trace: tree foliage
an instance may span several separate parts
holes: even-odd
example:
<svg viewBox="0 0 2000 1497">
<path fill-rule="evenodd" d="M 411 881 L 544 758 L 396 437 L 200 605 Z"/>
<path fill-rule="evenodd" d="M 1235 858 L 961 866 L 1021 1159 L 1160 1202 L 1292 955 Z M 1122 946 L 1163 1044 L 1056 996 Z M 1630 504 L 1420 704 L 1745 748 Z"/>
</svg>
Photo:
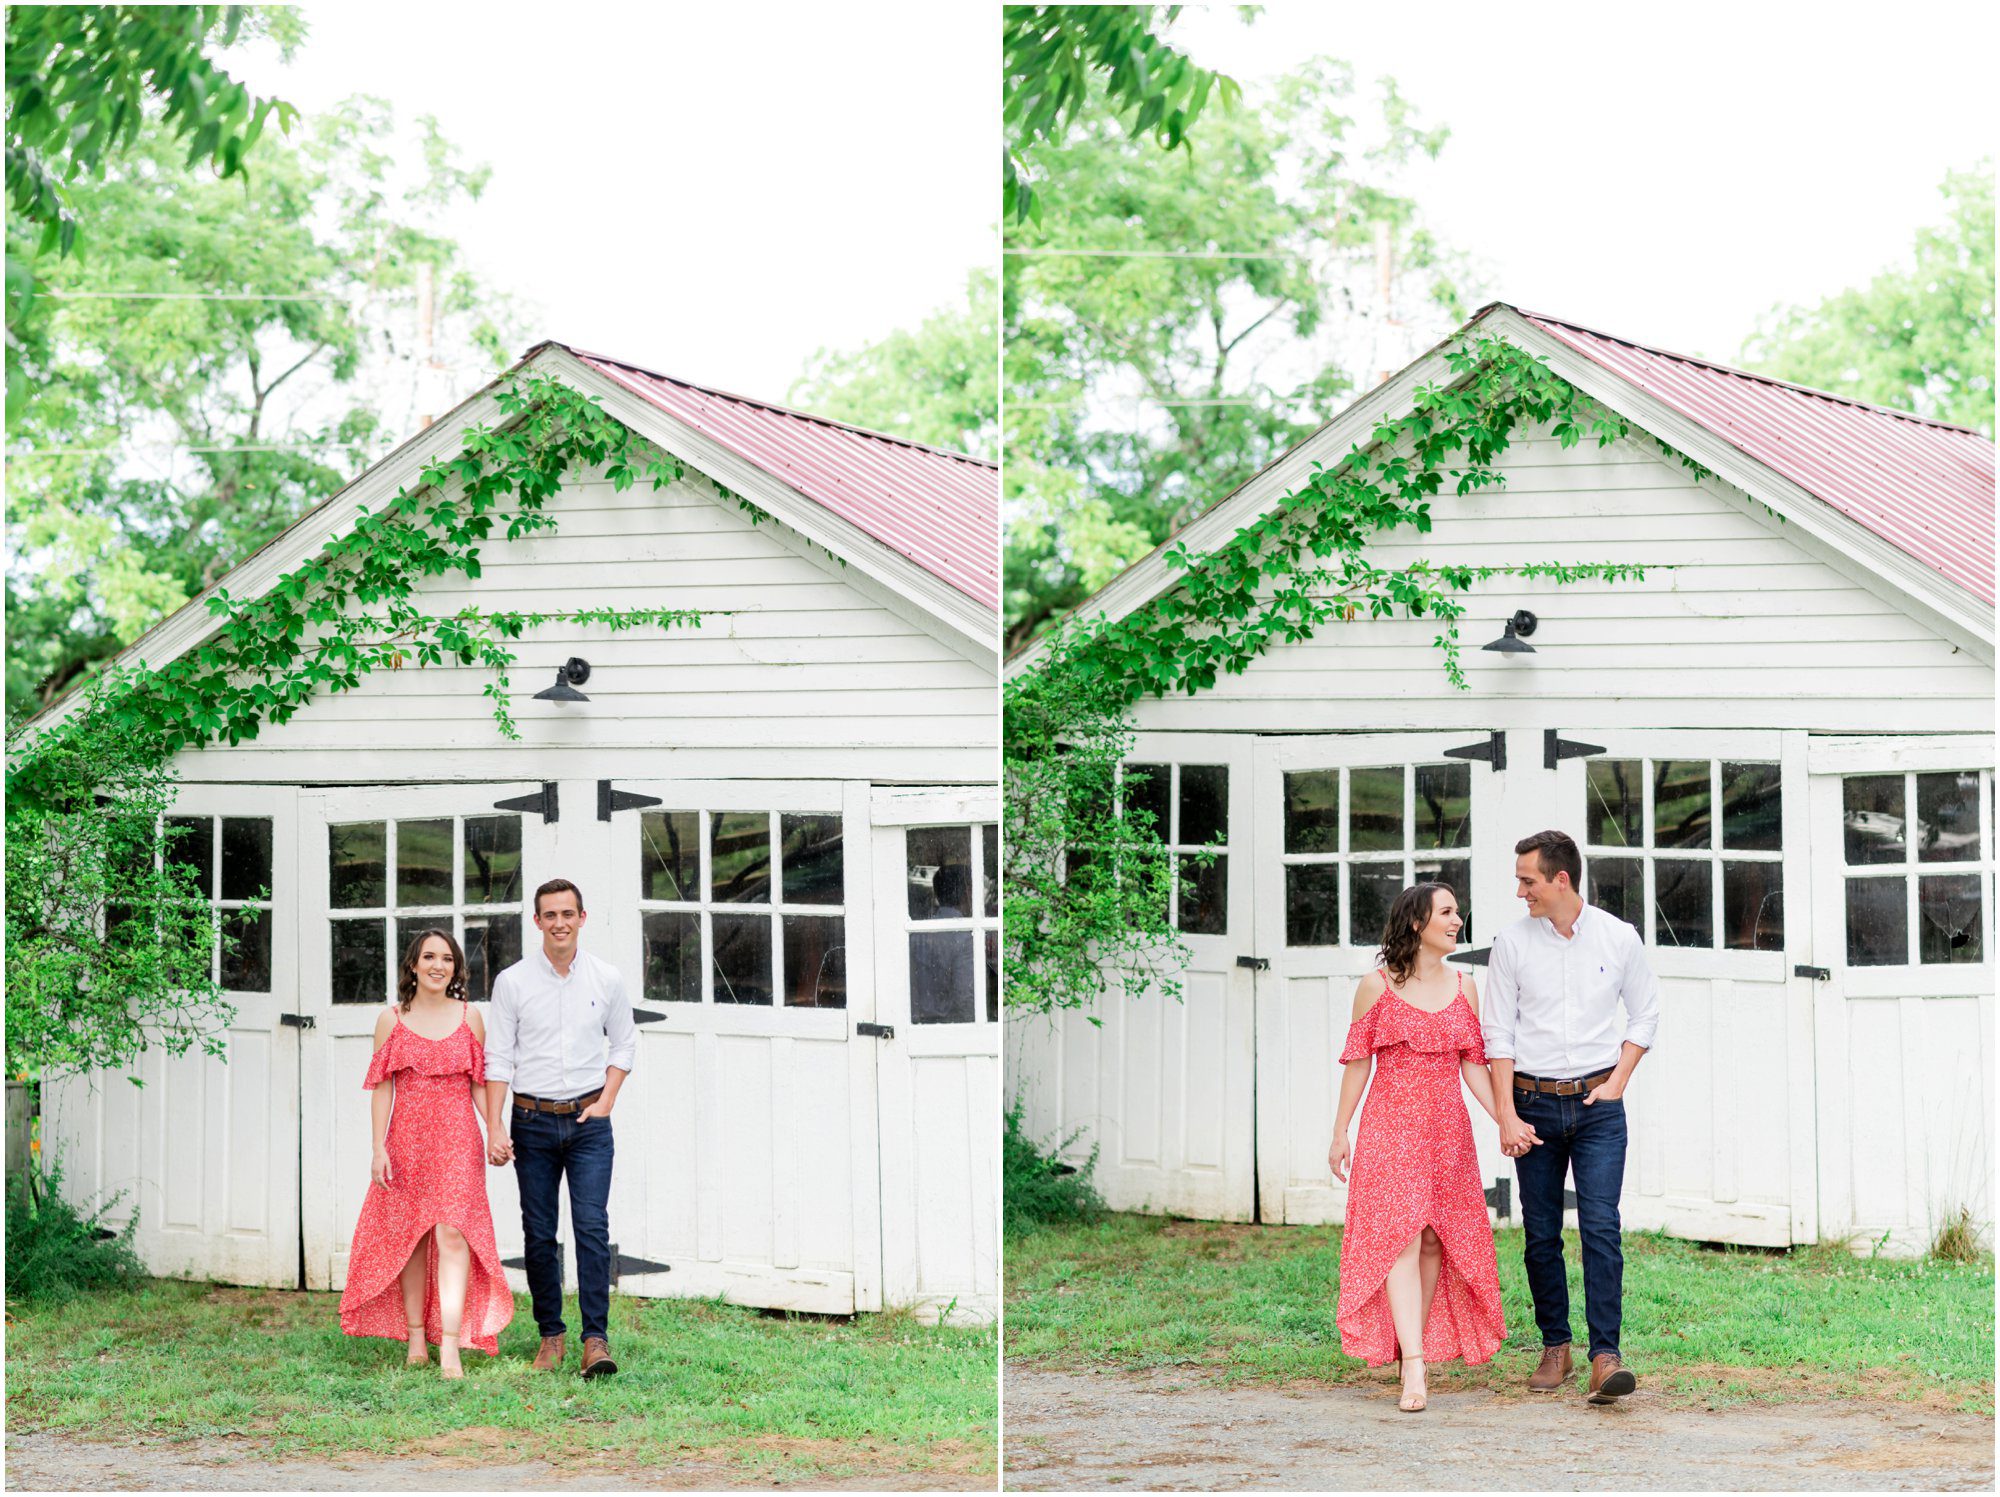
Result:
<svg viewBox="0 0 2000 1497">
<path fill-rule="evenodd" d="M 1008 141 L 1003 167 L 1003 216 L 1016 223 L 1039 217 L 1044 208 L 1037 188 L 1042 150 L 1058 146 L 1094 91 L 1133 139 L 1147 138 L 1168 152 L 1180 148 L 1212 95 L 1225 106 L 1234 103 L 1239 92 L 1234 80 L 1199 66 L 1160 36 L 1183 7 L 1143 5 L 1020 5 L 1003 7 L 1004 124 Z"/>
<path fill-rule="evenodd" d="M 209 56 L 235 43 L 253 8 L 233 5 L 12 5 L 6 10 L 6 181 L 11 216 L 34 229 L 37 252 L 71 252 L 80 219 L 73 184 L 102 174 L 119 153 L 135 144 L 149 119 L 157 121 L 175 143 L 186 143 L 185 167 L 207 164 L 220 178 L 236 175 L 272 117 L 288 130 L 297 112 L 281 100 L 256 98 Z M 254 24 L 291 43 L 302 33 L 293 11 L 273 6 L 256 13 Z"/>
<path fill-rule="evenodd" d="M 979 269 L 968 277 L 965 305 L 937 311 L 914 330 L 897 332 L 854 353 L 816 352 L 787 397 L 796 405 L 826 416 L 942 448 L 992 459 L 998 457 L 997 280 L 991 272 Z"/>
<path fill-rule="evenodd" d="M 1205 120 L 1198 150 L 1167 155 L 1130 136 L 1105 102 L 1093 97 L 1062 147 L 1041 153 L 1050 187 L 1042 217 L 1009 234 L 1005 307 L 1007 619 L 1010 643 L 1024 641 L 1331 417 L 1361 384 L 1401 365 L 1463 318 L 1465 270 L 1425 229 L 1417 204 L 1397 186 L 1408 165 L 1442 150 L 1447 131 L 1424 125 L 1390 80 L 1368 94 L 1344 64 L 1318 59 L 1236 109 Z"/>
<path fill-rule="evenodd" d="M 359 98 L 312 122 L 295 141 L 265 139 L 249 181 L 189 168 L 169 126 L 149 120 L 102 176 L 73 190 L 92 225 L 88 254 L 42 265 L 42 291 L 13 331 L 28 393 L 8 432 L 8 705 L 14 717 L 39 707 L 205 588 L 378 456 L 384 436 L 414 428 L 420 413 L 413 381 L 428 376 L 412 343 L 422 287 L 430 296 L 437 360 L 495 370 L 516 335 L 509 308 L 467 272 L 459 246 L 432 226 L 441 212 L 481 192 L 487 172 L 461 165 L 432 120 L 419 121 L 398 161 L 384 147 L 400 141 L 388 106 Z M 10 254 L 32 255 L 25 226 L 10 226 Z"/>
<path fill-rule="evenodd" d="M 1967 172 L 1948 174 L 1940 190 L 1947 204 L 1945 222 L 1918 231 L 1911 265 L 1883 271 L 1865 286 L 1846 290 L 1814 307 L 1780 309 L 1770 314 L 1747 344 L 1743 359 L 1752 369 L 1828 391 L 1965 426 L 1991 436 L 1995 429 L 1995 227 L 1993 166 L 1989 158 Z"/>
</svg>

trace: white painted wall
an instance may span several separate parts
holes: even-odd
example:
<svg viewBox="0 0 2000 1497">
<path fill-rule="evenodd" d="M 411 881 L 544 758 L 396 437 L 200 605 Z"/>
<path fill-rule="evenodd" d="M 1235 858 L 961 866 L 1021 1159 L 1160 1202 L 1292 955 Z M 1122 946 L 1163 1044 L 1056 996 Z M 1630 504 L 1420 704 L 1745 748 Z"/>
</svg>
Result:
<svg viewBox="0 0 2000 1497">
<path fill-rule="evenodd" d="M 993 674 L 927 630 L 912 606 L 787 534 L 774 519 L 757 523 L 694 476 L 656 492 L 642 482 L 620 494 L 595 474 L 583 474 L 546 506 L 558 528 L 515 541 L 492 539 L 481 548 L 482 577 L 429 579 L 414 594 L 423 610 L 675 607 L 711 612 L 699 628 L 627 631 L 561 626 L 534 631 L 518 647 L 509 700 L 522 740 L 501 738 L 483 692 L 491 672 L 452 665 L 376 673 L 351 692 L 315 698 L 287 723 L 235 748 L 217 745 L 180 758 L 188 779 L 385 780 L 554 777 L 536 764 L 558 749 L 578 777 L 868 778 L 991 783 L 997 768 L 997 691 Z M 586 706 L 532 701 L 572 654 L 592 663 Z"/>
</svg>

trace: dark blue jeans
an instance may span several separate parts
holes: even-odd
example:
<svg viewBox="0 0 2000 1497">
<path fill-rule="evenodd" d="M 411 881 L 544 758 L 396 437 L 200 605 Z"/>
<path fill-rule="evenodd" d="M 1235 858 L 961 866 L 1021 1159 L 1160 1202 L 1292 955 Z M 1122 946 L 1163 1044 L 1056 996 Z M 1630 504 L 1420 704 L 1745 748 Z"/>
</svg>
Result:
<svg viewBox="0 0 2000 1497">
<path fill-rule="evenodd" d="M 615 1151 L 611 1119 L 596 1118 L 580 1123 L 573 1117 L 515 1109 L 511 1129 L 523 1224 L 526 1270 L 537 1328 L 543 1337 L 564 1334 L 560 1249 L 557 1239 L 560 1186 L 566 1171 L 575 1244 L 583 1337 L 607 1337 L 611 1261 L 608 1225 L 608 1196 Z"/>
<path fill-rule="evenodd" d="M 1543 1141 L 1515 1161 L 1525 1230 L 1525 1265 L 1543 1344 L 1552 1347 L 1572 1341 L 1562 1237 L 1564 1177 L 1573 1173 L 1579 1223 L 1589 1355 L 1618 1354 L 1622 1314 L 1622 1259 L 1619 1204 L 1625 1165 L 1627 1130 L 1623 1100 L 1583 1104 L 1583 1096 L 1563 1097 L 1515 1090 L 1514 1103 L 1518 1114 Z"/>
</svg>

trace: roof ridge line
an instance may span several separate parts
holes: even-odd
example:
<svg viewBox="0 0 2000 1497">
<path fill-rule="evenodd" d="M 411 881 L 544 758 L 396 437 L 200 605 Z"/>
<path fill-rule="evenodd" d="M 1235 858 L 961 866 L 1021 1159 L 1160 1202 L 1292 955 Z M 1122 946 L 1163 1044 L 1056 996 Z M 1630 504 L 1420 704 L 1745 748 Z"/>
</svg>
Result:
<svg viewBox="0 0 2000 1497">
<path fill-rule="evenodd" d="M 1553 314 L 1539 313 L 1506 302 L 1494 302 L 1481 309 L 1472 320 L 1493 307 L 1500 306 L 1533 320 L 1551 323 L 1657 356 L 1710 369 L 1721 373 L 1888 416 L 1974 437 L 1983 436 L 1976 429 L 1836 393 L 1725 364 L 1712 359 L 1680 353 L 1579 323 Z"/>
<path fill-rule="evenodd" d="M 765 399 L 738 394 L 669 374 L 605 353 L 588 350 L 553 339 L 545 339 L 530 350 L 530 354 L 544 346 L 560 347 L 574 356 L 609 364 L 705 394 L 756 407 L 801 420 L 857 434 L 980 467 L 998 470 L 998 462 L 817 414 L 796 409 Z"/>
</svg>

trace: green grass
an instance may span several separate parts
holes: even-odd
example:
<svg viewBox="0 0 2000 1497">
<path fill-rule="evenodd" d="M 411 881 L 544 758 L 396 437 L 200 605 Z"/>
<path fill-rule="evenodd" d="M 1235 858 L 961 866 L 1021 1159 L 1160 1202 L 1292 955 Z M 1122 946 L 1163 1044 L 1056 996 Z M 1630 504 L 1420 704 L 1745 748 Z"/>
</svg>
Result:
<svg viewBox="0 0 2000 1497">
<path fill-rule="evenodd" d="M 772 1316 L 718 1302 L 613 1296 L 610 1332 L 620 1373 L 586 1384 L 574 1374 L 580 1349 L 574 1298 L 568 1302 L 570 1373 L 535 1375 L 528 1366 L 539 1340 L 524 1297 L 494 1359 L 468 1351 L 464 1381 L 445 1383 L 431 1367 L 405 1369 L 401 1343 L 340 1333 L 335 1295 L 221 1288 L 152 1279 L 132 1293 L 106 1292 L 56 1306 L 12 1304 L 6 1346 L 8 1426 L 108 1439 L 254 1436 L 273 1453 L 483 1454 L 491 1458 L 631 1466 L 700 1458 L 734 1463 L 749 1475 L 838 1477 L 884 1470 L 964 1474 L 994 1469 L 997 1410 L 994 1331 L 926 1326 L 903 1314 L 829 1318 Z"/>
<path fill-rule="evenodd" d="M 1719 1403 L 1765 1397 L 1885 1395 L 1989 1414 L 1993 1408 L 1995 1278 L 1990 1254 L 1973 1264 L 1862 1259 L 1837 1249 L 1717 1250 L 1654 1234 L 1626 1234 L 1622 1353 L 1647 1386 L 1673 1396 Z M 1339 1383 L 1385 1376 L 1342 1354 L 1335 1322 L 1340 1232 L 1337 1227 L 1247 1227 L 1114 1214 L 1089 1225 L 1050 1228 L 1016 1237 L 1007 1246 L 1006 1355 L 1064 1368 L 1185 1366 L 1218 1378 Z M 1519 1390 L 1540 1353 L 1518 1229 L 1496 1234 L 1509 1339 L 1492 1362 L 1476 1369 L 1453 1363 L 1433 1369 L 1434 1386 Z M 1573 1330 L 1579 1348 L 1587 1344 L 1577 1242 L 1566 1233 Z"/>
</svg>

